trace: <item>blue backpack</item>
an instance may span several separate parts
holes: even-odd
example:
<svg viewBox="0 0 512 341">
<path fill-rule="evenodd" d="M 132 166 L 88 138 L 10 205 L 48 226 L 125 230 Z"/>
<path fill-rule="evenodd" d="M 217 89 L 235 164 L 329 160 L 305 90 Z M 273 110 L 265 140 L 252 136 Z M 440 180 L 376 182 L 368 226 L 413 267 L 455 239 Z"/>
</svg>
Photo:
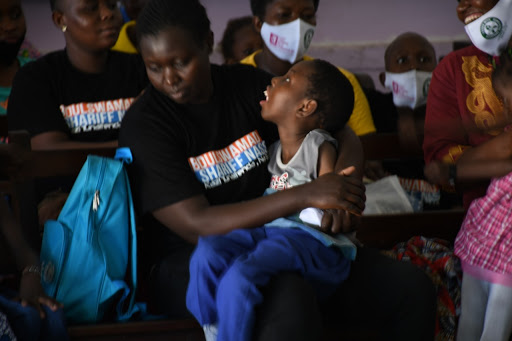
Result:
<svg viewBox="0 0 512 341">
<path fill-rule="evenodd" d="M 119 148 L 116 153 L 116 159 L 89 155 L 78 176 L 57 221 L 48 221 L 45 225 L 41 253 L 43 287 L 48 295 L 63 303 L 66 317 L 70 323 L 94 323 L 108 318 L 119 321 L 126 320 L 141 309 L 140 305 L 135 304 L 135 293 L 137 284 L 136 241 L 136 228 L 134 211 L 128 178 L 123 162 L 131 163 L 131 154 L 129 148 Z"/>
</svg>

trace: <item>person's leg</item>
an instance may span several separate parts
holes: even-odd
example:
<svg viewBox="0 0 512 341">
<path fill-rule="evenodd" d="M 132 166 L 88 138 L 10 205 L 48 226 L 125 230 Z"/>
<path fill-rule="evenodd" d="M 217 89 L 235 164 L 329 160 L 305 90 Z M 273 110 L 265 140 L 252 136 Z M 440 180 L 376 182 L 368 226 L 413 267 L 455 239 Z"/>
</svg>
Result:
<svg viewBox="0 0 512 341">
<path fill-rule="evenodd" d="M 463 274 L 461 293 L 461 313 L 458 324 L 457 335 L 457 340 L 464 341 L 480 340 L 482 333 L 484 322 L 486 312 L 485 312 L 488 300 L 488 283 L 477 279 L 465 272 Z"/>
<path fill-rule="evenodd" d="M 377 250 L 362 247 L 358 248 L 356 260 L 352 264 L 351 271 L 348 278 L 322 308 L 326 323 L 333 324 L 343 328 L 342 324 L 352 327 L 356 326 L 381 328 L 383 335 L 382 339 L 391 340 L 434 340 L 436 308 L 436 293 L 432 282 L 424 272 L 410 263 L 397 261 L 383 255 Z"/>
<path fill-rule="evenodd" d="M 489 292 L 489 296 L 485 316 L 484 328 L 482 334 L 481 341 L 509 341 L 512 334 L 512 287 L 505 286 L 503 285 L 490 283 Z"/>
<path fill-rule="evenodd" d="M 218 322 L 217 306 L 216 305 L 217 290 L 219 283 L 236 260 L 255 248 L 257 242 L 265 237 L 265 232 L 263 228 L 256 228 L 252 229 L 246 229 L 236 230 L 224 235 L 201 237 L 190 260 L 190 279 L 186 295 L 186 299 L 187 307 L 202 326 Z"/>
<path fill-rule="evenodd" d="M 304 341 L 318 340 L 322 334 L 323 328 L 321 315 L 315 293 L 313 287 L 300 275 L 296 273 L 280 273 L 272 278 L 267 286 L 261 289 L 264 298 L 262 304 L 257 306 L 255 312 L 255 322 L 253 330 L 253 340 L 258 341 L 281 341 L 285 340 Z"/>
<path fill-rule="evenodd" d="M 249 340 L 254 324 L 254 308 L 263 301 L 263 296 L 259 289 L 268 283 L 270 278 L 283 271 L 293 271 L 302 275 L 320 289 L 326 292 L 332 291 L 348 276 L 349 263 L 338 250 L 326 247 L 320 242 L 304 231 L 296 229 L 285 229 L 271 228 L 266 230 L 268 235 L 259 242 L 254 250 L 237 258 L 219 282 L 217 293 L 217 306 L 219 314 L 218 337 L 223 340 Z M 289 334 L 285 339 L 293 339 Z"/>
<path fill-rule="evenodd" d="M 152 313 L 163 314 L 173 318 L 191 318 L 192 316 L 186 306 L 185 296 L 189 280 L 189 259 L 194 249 L 194 245 L 186 245 L 172 251 L 156 265 L 152 269 L 150 274 L 149 281 L 150 305 L 153 309 Z"/>
</svg>

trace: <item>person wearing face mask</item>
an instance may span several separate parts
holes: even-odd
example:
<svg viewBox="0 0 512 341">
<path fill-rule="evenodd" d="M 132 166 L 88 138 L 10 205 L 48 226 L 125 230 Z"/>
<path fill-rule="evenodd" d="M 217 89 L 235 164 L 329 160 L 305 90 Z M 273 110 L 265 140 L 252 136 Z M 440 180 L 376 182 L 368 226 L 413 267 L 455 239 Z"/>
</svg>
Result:
<svg viewBox="0 0 512 341">
<path fill-rule="evenodd" d="M 379 75 L 382 85 L 391 91 L 394 104 L 398 113 L 397 122 L 397 128 L 402 144 L 415 148 L 421 149 L 427 95 L 432 73 L 437 64 L 435 49 L 425 37 L 413 32 L 407 32 L 400 35 L 390 43 L 385 52 L 385 71 Z"/>
<path fill-rule="evenodd" d="M 397 132 L 403 149 L 421 151 L 426 98 L 432 72 L 437 64 L 435 49 L 426 38 L 416 32 L 405 32 L 396 37 L 387 47 L 384 54 L 385 72 L 381 72 L 379 76 L 381 84 L 391 91 L 387 93 L 369 89 L 365 90 L 369 98 L 373 116 L 378 132 Z M 382 162 L 382 167 L 387 174 L 396 174 L 409 197 L 415 211 L 420 211 L 426 208 L 439 208 L 441 198 L 439 189 L 424 182 L 423 170 L 424 162 L 413 160 L 387 160 Z M 365 172 L 369 175 L 369 171 Z"/>
<path fill-rule="evenodd" d="M 491 77 L 499 52 L 511 46 L 510 42 L 512 34 L 512 0 L 460 0 L 457 5 L 457 14 L 472 42 L 471 46 L 452 52 L 443 58 L 433 73 L 428 95 L 425 122 L 423 149 L 426 163 L 425 174 L 430 182 L 452 187 L 456 184 L 458 189 L 462 191 L 464 208 L 468 208 L 472 200 L 485 194 L 489 179 L 466 177 L 462 179 L 458 177 L 456 164 L 462 156 L 466 159 L 488 157 L 481 149 L 482 145 L 498 136 L 503 130 L 506 123 L 502 102 L 493 89 Z"/>
<path fill-rule="evenodd" d="M 0 2 L 0 115 L 5 115 L 7 112 L 8 99 L 11 92 L 11 88 L 14 77 L 17 72 L 23 65 L 32 60 L 31 58 L 18 55 L 26 34 L 26 23 L 20 0 L 8 0 Z"/>
<path fill-rule="evenodd" d="M 250 3 L 255 27 L 263 39 L 263 48 L 243 59 L 240 63 L 251 65 L 262 69 L 276 76 L 284 75 L 292 65 L 301 60 L 312 60 L 306 53 L 313 38 L 316 26 L 316 14 L 320 0 L 251 0 Z M 354 74 L 344 69 L 338 69 L 347 77 L 352 85 L 355 96 L 354 109 L 348 123 L 349 127 L 359 136 L 376 132 L 372 118 L 369 105 L 364 93 Z"/>
</svg>

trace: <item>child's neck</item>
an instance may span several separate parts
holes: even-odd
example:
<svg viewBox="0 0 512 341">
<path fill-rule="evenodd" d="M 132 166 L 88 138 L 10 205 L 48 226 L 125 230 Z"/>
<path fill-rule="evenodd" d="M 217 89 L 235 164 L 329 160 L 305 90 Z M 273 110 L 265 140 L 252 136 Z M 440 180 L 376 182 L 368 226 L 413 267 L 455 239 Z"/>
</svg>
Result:
<svg viewBox="0 0 512 341">
<path fill-rule="evenodd" d="M 281 147 L 281 161 L 286 164 L 293 158 L 299 149 L 309 131 L 291 131 L 283 129 L 278 127 L 280 139 Z"/>
</svg>

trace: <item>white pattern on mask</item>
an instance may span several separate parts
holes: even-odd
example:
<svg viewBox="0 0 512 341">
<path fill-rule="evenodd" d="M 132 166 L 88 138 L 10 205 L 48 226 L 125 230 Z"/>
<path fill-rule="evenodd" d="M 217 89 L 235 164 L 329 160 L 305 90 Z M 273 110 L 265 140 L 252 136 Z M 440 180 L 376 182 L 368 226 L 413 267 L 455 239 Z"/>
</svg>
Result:
<svg viewBox="0 0 512 341">
<path fill-rule="evenodd" d="M 280 59 L 288 61 L 292 64 L 303 58 L 304 55 L 308 49 L 315 31 L 315 27 L 298 18 L 292 22 L 280 25 L 270 25 L 264 22 L 261 29 L 261 35 L 265 44 L 274 55 Z"/>
<path fill-rule="evenodd" d="M 493 56 L 498 56 L 507 45 L 512 34 L 512 0 L 500 0 L 493 8 L 476 20 L 466 25 L 465 28 L 467 34 L 475 46 L 482 51 Z"/>
<path fill-rule="evenodd" d="M 426 103 L 427 95 L 432 73 L 430 72 L 414 70 L 402 73 L 395 73 L 385 72 L 385 87 L 391 90 L 393 94 L 393 101 L 396 107 L 407 107 L 414 109 Z"/>
</svg>

